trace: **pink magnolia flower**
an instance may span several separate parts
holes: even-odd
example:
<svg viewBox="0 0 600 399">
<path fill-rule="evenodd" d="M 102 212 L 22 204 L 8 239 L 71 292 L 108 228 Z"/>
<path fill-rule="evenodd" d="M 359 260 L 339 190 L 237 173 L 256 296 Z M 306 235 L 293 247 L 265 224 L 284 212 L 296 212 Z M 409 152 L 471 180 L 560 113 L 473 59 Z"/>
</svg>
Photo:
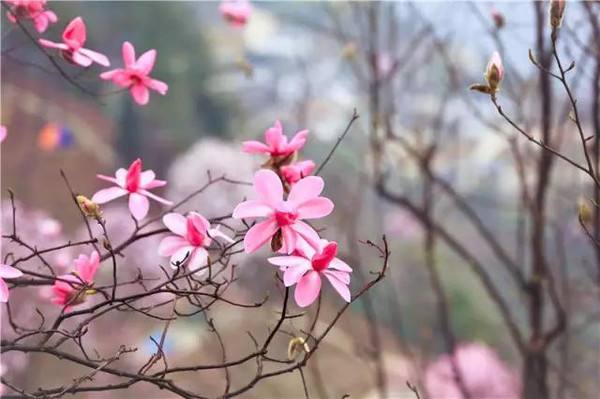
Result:
<svg viewBox="0 0 600 399">
<path fill-rule="evenodd" d="M 89 257 L 82 254 L 74 261 L 75 266 L 73 272 L 70 274 L 59 276 L 60 280 L 56 280 L 52 288 L 53 296 L 52 303 L 63 306 L 73 306 L 83 303 L 87 294 L 87 290 L 93 286 L 93 281 L 100 264 L 100 258 L 97 252 L 93 251 Z"/>
<path fill-rule="evenodd" d="M 32 20 L 38 33 L 42 33 L 46 30 L 50 23 L 56 23 L 58 19 L 55 13 L 52 11 L 45 9 L 46 5 L 46 0 L 6 0 L 10 5 L 10 11 L 7 12 L 7 17 L 10 22 L 16 23 L 18 19 L 28 19 Z"/>
<path fill-rule="evenodd" d="M 105 80 L 111 80 L 120 87 L 129 88 L 131 94 L 135 102 L 140 105 L 146 105 L 149 100 L 149 89 L 156 91 L 162 95 L 166 95 L 168 89 L 168 85 L 160 80 L 152 79 L 149 75 L 154 66 L 157 52 L 154 48 L 143 53 L 136 61 L 135 50 L 132 44 L 128 42 L 124 42 L 122 48 L 122 54 L 125 67 L 116 69 L 102 73 L 100 77 Z"/>
<path fill-rule="evenodd" d="M 262 169 L 255 173 L 253 186 L 258 198 L 240 203 L 236 207 L 233 212 L 233 218 L 267 218 L 249 229 L 244 239 L 245 252 L 250 253 L 255 251 L 279 233 L 282 240 L 281 251 L 288 254 L 293 252 L 300 243 L 305 242 L 315 247 L 319 245 L 319 237 L 315 230 L 300 220 L 321 218 L 330 214 L 334 208 L 334 204 L 330 199 L 319 196 L 325 186 L 322 178 L 315 176 L 309 176 L 298 181 L 291 189 L 287 200 L 283 200 L 283 186 L 277 174 L 270 170 Z"/>
<path fill-rule="evenodd" d="M 485 78 L 488 84 L 489 88 L 493 91 L 497 91 L 502 80 L 504 76 L 504 70 L 501 58 L 498 52 L 496 50 L 492 55 L 487 65 L 485 74 Z"/>
<path fill-rule="evenodd" d="M 346 302 L 351 302 L 351 295 L 348 287 L 350 280 L 351 267 L 337 257 L 338 243 L 321 240 L 317 251 L 309 246 L 302 249 L 298 247 L 294 255 L 268 258 L 269 263 L 279 266 L 284 273 L 283 279 L 286 287 L 296 285 L 294 296 L 299 307 L 306 307 L 312 304 L 319 294 L 321 289 L 321 276 L 325 276 L 333 287 Z"/>
<path fill-rule="evenodd" d="M 110 62 L 106 56 L 102 54 L 83 47 L 87 38 L 86 27 L 82 18 L 78 17 L 70 22 L 64 30 L 62 38 L 63 42 L 59 43 L 54 42 L 44 39 L 39 39 L 40 44 L 45 47 L 59 49 L 65 59 L 74 64 L 84 67 L 88 67 L 95 62 L 106 67 L 110 66 Z"/>
<path fill-rule="evenodd" d="M 155 173 L 151 170 L 142 171 L 142 161 L 138 157 L 130 166 L 128 170 L 121 168 L 117 170 L 114 178 L 103 175 L 97 175 L 98 178 L 115 184 L 118 186 L 100 190 L 93 195 L 92 201 L 99 204 L 103 204 L 125 195 L 129 195 L 129 209 L 134 218 L 139 221 L 143 219 L 147 214 L 149 210 L 149 198 L 166 205 L 172 205 L 172 202 L 162 198 L 148 191 L 150 189 L 165 186 L 167 181 L 155 179 Z"/>
<path fill-rule="evenodd" d="M 466 390 L 471 398 L 484 399 L 518 399 L 520 395 L 520 382 L 517 374 L 506 365 L 493 350 L 484 344 L 476 343 L 458 345 L 453 356 L 455 364 L 459 371 Z M 448 398 L 461 399 L 463 396 L 456 380 L 452 363 L 452 358 L 448 355 L 443 355 L 427 367 L 424 380 L 427 393 L 431 399 L 444 399 Z"/>
<path fill-rule="evenodd" d="M 301 179 L 311 174 L 315 168 L 315 163 L 311 160 L 306 160 L 287 165 L 285 165 L 280 168 L 281 175 L 284 180 L 287 184 L 292 185 L 296 183 Z"/>
<path fill-rule="evenodd" d="M 7 285 L 4 281 L 4 279 L 9 279 L 21 277 L 24 274 L 19 270 L 6 264 L 0 264 L 0 302 L 5 303 L 8 301 L 9 295 L 9 289 Z"/>
<path fill-rule="evenodd" d="M 188 268 L 192 271 L 199 269 L 207 264 L 208 256 L 208 252 L 206 248 L 211 244 L 213 238 L 221 238 L 228 242 L 233 242 L 233 240 L 218 230 L 218 228 L 211 228 L 209 221 L 203 216 L 195 212 L 190 212 L 187 217 L 177 213 L 172 213 L 166 214 L 163 218 L 163 222 L 168 229 L 174 234 L 164 238 L 160 243 L 158 249 L 159 256 L 170 256 L 170 263 L 173 268 L 177 268 L 179 264 L 187 263 Z M 203 269 L 202 272 L 206 271 L 208 269 Z"/>
<path fill-rule="evenodd" d="M 248 0 L 223 0 L 219 6 L 219 10 L 224 19 L 232 26 L 238 28 L 242 27 L 246 24 L 249 17 L 252 11 L 252 6 Z"/>
<path fill-rule="evenodd" d="M 265 138 L 266 144 L 255 140 L 247 141 L 243 142 L 243 150 L 248 153 L 264 153 L 269 154 L 273 157 L 284 157 L 292 154 L 300 149 L 305 145 L 307 138 L 308 130 L 303 130 L 297 133 L 288 144 L 288 138 L 284 135 L 281 123 L 277 120 L 272 128 L 268 128 L 265 132 Z"/>
<path fill-rule="evenodd" d="M 7 130 L 5 126 L 4 125 L 0 125 L 0 143 L 1 143 L 6 139 L 7 135 Z"/>
</svg>

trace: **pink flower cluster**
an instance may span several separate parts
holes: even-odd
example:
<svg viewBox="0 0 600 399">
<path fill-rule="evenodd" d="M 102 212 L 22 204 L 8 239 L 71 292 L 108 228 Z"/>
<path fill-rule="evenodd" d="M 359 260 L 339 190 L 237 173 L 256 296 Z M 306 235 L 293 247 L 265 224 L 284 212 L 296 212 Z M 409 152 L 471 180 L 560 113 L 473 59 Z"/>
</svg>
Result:
<svg viewBox="0 0 600 399">
<path fill-rule="evenodd" d="M 165 96 L 169 88 L 166 83 L 154 79 L 149 76 L 154 66 L 157 53 L 154 49 L 147 51 L 136 60 L 135 55 L 135 50 L 132 44 L 124 41 L 122 48 L 122 54 L 124 62 L 124 67 L 102 73 L 100 77 L 104 80 L 110 80 L 119 87 L 128 88 L 135 102 L 140 105 L 146 105 L 149 100 L 149 90 L 153 90 Z M 110 62 L 105 55 L 83 47 L 87 39 L 86 25 L 81 17 L 77 17 L 70 22 L 65 29 L 62 36 L 62 42 L 55 42 L 44 39 L 38 40 L 42 46 L 59 50 L 64 59 L 76 65 L 88 68 L 91 64 L 96 63 L 106 67 L 110 66 Z"/>
<path fill-rule="evenodd" d="M 314 168 L 314 161 L 295 162 L 297 153 L 306 143 L 308 131 L 304 130 L 299 132 L 289 141 L 283 133 L 282 124 L 278 121 L 265 132 L 265 143 L 254 141 L 243 142 L 243 150 L 250 153 L 263 153 L 269 155 L 269 160 L 263 165 L 270 169 L 261 169 L 254 175 L 253 186 L 256 198 L 241 203 L 233 210 L 233 217 L 238 219 L 257 218 L 263 219 L 250 228 L 243 239 L 246 253 L 253 253 L 270 241 L 271 250 L 285 255 L 270 258 L 269 262 L 280 267 L 284 274 L 284 283 L 287 287 L 296 285 L 294 296 L 298 305 L 302 307 L 309 306 L 317 298 L 321 288 L 321 276 L 325 276 L 343 299 L 349 302 L 351 297 L 348 287 L 352 269 L 336 257 L 338 248 L 337 243 L 322 240 L 312 226 L 304 221 L 325 217 L 333 211 L 334 205 L 330 199 L 320 196 L 324 188 L 323 178 L 316 176 L 308 176 Z"/>
<path fill-rule="evenodd" d="M 58 21 L 56 14 L 52 11 L 46 9 L 46 0 L 7 0 L 6 2 L 9 6 L 9 10 L 7 13 L 7 17 L 10 22 L 15 23 L 19 20 L 31 20 L 38 33 L 42 33 L 45 32 L 49 25 Z"/>
<path fill-rule="evenodd" d="M 232 27 L 236 28 L 240 28 L 246 25 L 247 22 L 252 11 L 252 7 L 249 0 L 223 0 L 219 6 L 219 10 L 222 16 Z"/>
</svg>

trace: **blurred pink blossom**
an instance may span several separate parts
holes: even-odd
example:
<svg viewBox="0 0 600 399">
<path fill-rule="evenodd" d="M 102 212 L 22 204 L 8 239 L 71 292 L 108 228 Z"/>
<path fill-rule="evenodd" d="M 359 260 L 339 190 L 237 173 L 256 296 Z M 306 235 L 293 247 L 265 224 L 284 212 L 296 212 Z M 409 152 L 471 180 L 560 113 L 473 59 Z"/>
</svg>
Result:
<svg viewBox="0 0 600 399">
<path fill-rule="evenodd" d="M 2 143 L 5 139 L 7 136 L 7 130 L 5 126 L 4 125 L 0 125 L 0 143 Z"/>
<path fill-rule="evenodd" d="M 158 196 L 148 191 L 150 189 L 165 186 L 167 181 L 155 179 L 155 173 L 151 170 L 142 171 L 142 161 L 138 157 L 130 166 L 128 170 L 121 168 L 117 170 L 114 178 L 100 174 L 96 176 L 102 180 L 116 184 L 118 186 L 100 190 L 93 195 L 92 201 L 99 204 L 103 204 L 125 195 L 129 195 L 129 208 L 131 213 L 136 220 L 142 220 L 147 214 L 149 210 L 149 198 L 166 205 L 172 205 L 172 202 Z"/>
<path fill-rule="evenodd" d="M 283 186 L 280 179 L 274 171 L 263 169 L 255 173 L 253 186 L 258 199 L 245 201 L 237 205 L 233 212 L 233 217 L 239 219 L 265 217 L 264 221 L 259 222 L 249 229 L 244 239 L 245 252 L 250 253 L 255 251 L 279 233 L 281 233 L 282 242 L 281 251 L 290 254 L 296 249 L 300 241 L 304 241 L 310 245 L 318 248 L 319 242 L 319 236 L 313 228 L 300 220 L 321 218 L 328 215 L 333 211 L 334 205 L 330 199 L 319 196 L 324 188 L 324 183 L 322 177 L 310 176 L 300 180 L 292 188 L 287 199 L 283 200 Z"/>
<path fill-rule="evenodd" d="M 7 285 L 4 281 L 4 279 L 9 279 L 21 277 L 24 274 L 19 270 L 6 264 L 0 264 L 0 302 L 7 303 L 9 296 L 9 289 Z"/>
<path fill-rule="evenodd" d="M 221 238 L 228 242 L 233 242 L 233 240 L 218 230 L 218 228 L 211 228 L 209 221 L 203 216 L 195 212 L 190 212 L 187 217 L 177 213 L 169 213 L 163 217 L 163 223 L 175 235 L 170 235 L 162 240 L 158 248 L 158 252 L 160 256 L 170 256 L 170 263 L 173 268 L 177 268 L 177 265 L 185 262 L 188 268 L 192 271 L 199 269 L 207 264 L 208 256 L 208 251 L 205 249 L 211 244 L 212 238 Z M 202 274 L 208 270 L 206 268 L 200 271 Z"/>
<path fill-rule="evenodd" d="M 269 154 L 274 157 L 285 156 L 290 155 L 299 150 L 305 145 L 307 138 L 308 130 L 303 130 L 297 133 L 288 144 L 288 138 L 283 133 L 283 129 L 281 123 L 277 120 L 273 127 L 268 128 L 265 132 L 265 140 L 266 144 L 258 141 L 252 140 L 243 142 L 243 151 L 250 153 L 264 153 Z"/>
<path fill-rule="evenodd" d="M 40 44 L 45 47 L 59 49 L 66 60 L 74 64 L 84 67 L 88 67 L 95 62 L 104 66 L 110 66 L 110 62 L 105 55 L 83 47 L 87 38 L 85 23 L 81 17 L 77 17 L 70 22 L 65 29 L 62 36 L 63 42 L 61 43 L 54 42 L 44 39 L 39 39 Z"/>
<path fill-rule="evenodd" d="M 46 0 L 8 0 L 6 1 L 10 6 L 10 11 L 7 12 L 7 19 L 13 23 L 17 23 L 17 19 L 28 19 L 32 20 L 38 33 L 42 33 L 46 30 L 50 23 L 56 23 L 58 19 L 55 13 L 52 11 L 45 9 L 46 5 Z"/>
<path fill-rule="evenodd" d="M 119 87 L 128 88 L 135 102 L 139 105 L 146 105 L 149 100 L 149 89 L 156 91 L 162 95 L 166 95 L 168 90 L 168 85 L 160 80 L 152 79 L 149 75 L 153 68 L 155 63 L 157 52 L 154 48 L 143 53 L 136 61 L 135 51 L 134 46 L 128 42 L 124 42 L 122 48 L 122 54 L 125 68 L 120 68 L 105 72 L 100 75 L 101 79 L 110 80 Z"/>
<path fill-rule="evenodd" d="M 301 161 L 288 165 L 282 166 L 280 169 L 282 177 L 288 185 L 292 185 L 296 183 L 301 179 L 312 174 L 312 173 L 315 168 L 315 163 L 311 160 L 304 160 L 306 161 Z"/>
<path fill-rule="evenodd" d="M 252 11 L 252 7 L 249 0 L 223 0 L 219 6 L 219 10 L 224 19 L 232 26 L 238 28 L 245 26 L 250 15 Z"/>
<path fill-rule="evenodd" d="M 268 259 L 270 263 L 281 267 L 284 273 L 283 280 L 286 287 L 296 285 L 294 296 L 299 307 L 306 307 L 312 304 L 319 294 L 321 289 L 321 276 L 325 276 L 333 287 L 346 302 L 350 302 L 351 296 L 348 286 L 350 282 L 351 267 L 337 257 L 338 243 L 321 240 L 317 251 L 307 246 L 303 248 L 299 246 L 292 256 L 284 256 L 272 257 Z"/>
<path fill-rule="evenodd" d="M 477 343 L 467 343 L 457 347 L 453 356 L 456 366 L 460 372 L 466 389 L 471 398 L 484 399 L 519 399 L 520 393 L 520 382 L 517 374 L 506 365 L 494 351 L 485 344 Z M 432 399 L 462 399 L 463 396 L 454 375 L 452 361 L 449 355 L 443 355 L 427 367 L 425 374 L 425 385 L 428 396 Z"/>
</svg>

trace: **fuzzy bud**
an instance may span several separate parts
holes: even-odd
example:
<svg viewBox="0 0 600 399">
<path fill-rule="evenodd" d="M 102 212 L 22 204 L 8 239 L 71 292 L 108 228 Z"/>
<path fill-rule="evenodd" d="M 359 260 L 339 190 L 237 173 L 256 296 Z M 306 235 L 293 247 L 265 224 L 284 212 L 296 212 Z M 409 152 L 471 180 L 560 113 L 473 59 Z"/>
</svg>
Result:
<svg viewBox="0 0 600 399">
<path fill-rule="evenodd" d="M 82 195 L 78 195 L 76 198 L 78 204 L 81 210 L 85 216 L 96 219 L 101 219 L 101 213 L 100 206 L 86 197 Z"/>
<path fill-rule="evenodd" d="M 559 28 L 561 26 L 564 13 L 566 6 L 566 0 L 551 0 L 550 5 L 550 24 L 553 29 Z"/>
<path fill-rule="evenodd" d="M 306 353 L 310 353 L 310 349 L 304 338 L 300 337 L 293 337 L 289 342 L 288 347 L 288 351 L 287 355 L 289 360 L 293 360 L 303 351 Z"/>
<path fill-rule="evenodd" d="M 500 84 L 504 76 L 504 70 L 500 56 L 498 52 L 494 52 L 488 63 L 484 77 L 487 82 L 489 87 L 492 92 L 498 92 Z"/>
<path fill-rule="evenodd" d="M 592 211 L 589 205 L 588 206 L 588 201 L 582 198 L 578 201 L 578 217 L 581 223 L 588 225 L 592 220 L 593 216 Z"/>
</svg>

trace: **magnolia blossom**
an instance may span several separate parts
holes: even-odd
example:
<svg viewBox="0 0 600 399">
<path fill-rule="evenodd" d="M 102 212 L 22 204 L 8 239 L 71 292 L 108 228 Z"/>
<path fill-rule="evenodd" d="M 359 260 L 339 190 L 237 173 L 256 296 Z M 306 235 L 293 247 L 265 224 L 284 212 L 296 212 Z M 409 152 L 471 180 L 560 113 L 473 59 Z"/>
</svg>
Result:
<svg viewBox="0 0 600 399">
<path fill-rule="evenodd" d="M 312 160 L 306 160 L 287 165 L 285 165 L 280 168 L 281 175 L 284 180 L 287 184 L 292 185 L 296 183 L 301 179 L 307 176 L 311 175 L 316 165 Z"/>
<path fill-rule="evenodd" d="M 246 201 L 237 205 L 233 212 L 233 218 L 267 218 L 249 229 L 244 239 L 244 244 L 246 253 L 252 253 L 273 238 L 281 238 L 281 245 L 272 245 L 273 249 L 290 254 L 303 242 L 316 247 L 319 245 L 319 236 L 313 228 L 300 220 L 321 218 L 330 214 L 334 207 L 333 202 L 327 198 L 319 196 L 325 186 L 322 178 L 314 176 L 310 176 L 302 179 L 292 186 L 287 200 L 283 200 L 283 185 L 276 173 L 270 170 L 262 169 L 255 173 L 253 187 L 258 199 Z"/>
<path fill-rule="evenodd" d="M 6 139 L 7 135 L 7 130 L 5 126 L 4 125 L 0 125 L 0 143 L 1 143 Z"/>
<path fill-rule="evenodd" d="M 506 365 L 491 348 L 483 344 L 476 343 L 462 344 L 456 349 L 452 359 L 449 355 L 444 355 L 426 368 L 424 381 L 428 396 L 432 399 L 444 399 L 448 398 L 459 399 L 463 398 L 461 391 L 454 374 L 452 360 L 459 371 L 465 388 L 471 398 L 484 399 L 518 399 L 520 395 L 520 384 L 517 374 Z"/>
<path fill-rule="evenodd" d="M 268 128 L 265 132 L 265 140 L 266 144 L 255 140 L 247 141 L 243 142 L 243 150 L 248 153 L 264 153 L 269 154 L 273 157 L 286 157 L 294 153 L 303 147 L 307 141 L 308 130 L 303 130 L 297 133 L 288 144 L 288 138 L 283 133 L 283 129 L 281 123 L 277 120 L 272 128 Z"/>
<path fill-rule="evenodd" d="M 212 239 L 219 237 L 230 243 L 234 241 L 217 229 L 219 228 L 211 228 L 209 221 L 203 216 L 195 212 L 190 212 L 187 217 L 177 213 L 170 213 L 164 216 L 162 220 L 165 225 L 174 235 L 170 235 L 161 241 L 158 248 L 158 252 L 160 256 L 170 256 L 171 267 L 176 268 L 181 264 L 186 263 L 188 268 L 192 271 L 198 270 L 207 264 L 208 256 L 207 248 L 211 243 Z M 204 268 L 202 272 L 207 271 Z"/>
<path fill-rule="evenodd" d="M 220 3 L 219 10 L 224 19 L 232 26 L 237 28 L 242 27 L 246 24 L 249 17 L 252 11 L 252 7 L 249 0 L 225 0 Z"/>
<path fill-rule="evenodd" d="M 338 249 L 338 243 L 321 240 L 317 249 L 298 246 L 293 256 L 282 256 L 268 258 L 269 262 L 280 267 L 284 273 L 283 280 L 286 287 L 296 285 L 294 296 L 298 306 L 303 307 L 311 305 L 320 293 L 321 287 L 321 276 L 325 276 L 333 287 L 346 302 L 351 302 L 351 297 L 349 289 L 351 267 L 337 257 Z"/>
<path fill-rule="evenodd" d="M 50 23 L 56 23 L 58 19 L 55 13 L 52 11 L 45 9 L 46 5 L 46 0 L 8 0 L 6 1 L 10 6 L 10 11 L 7 12 L 7 19 L 13 23 L 17 23 L 17 19 L 28 19 L 32 20 L 38 33 L 42 33 L 46 30 Z"/>
<path fill-rule="evenodd" d="M 59 276 L 59 280 L 56 280 L 52 288 L 53 296 L 52 303 L 63 306 L 73 306 L 83 303 L 87 294 L 87 290 L 93 286 L 94 277 L 99 267 L 100 261 L 99 254 L 94 250 L 89 257 L 82 254 L 74 261 L 75 266 L 72 274 Z"/>
<path fill-rule="evenodd" d="M 139 221 L 143 219 L 147 214 L 149 210 L 149 198 L 166 205 L 172 205 L 172 202 L 162 198 L 148 191 L 150 189 L 165 186 L 167 181 L 155 179 L 155 173 L 151 170 L 142 171 L 142 162 L 138 157 L 130 166 L 128 170 L 121 168 L 117 170 L 114 178 L 103 175 L 96 175 L 100 179 L 116 184 L 118 186 L 100 190 L 93 195 L 92 201 L 99 204 L 103 204 L 125 195 L 129 195 L 129 209 L 134 218 Z"/>
<path fill-rule="evenodd" d="M 489 87 L 493 92 L 497 91 L 502 80 L 504 76 L 504 68 L 499 54 L 496 50 L 492 55 L 487 65 L 485 75 L 484 75 Z"/>
<path fill-rule="evenodd" d="M 82 18 L 78 17 L 70 22 L 64 30 L 62 38 L 63 42 L 58 43 L 43 39 L 39 39 L 40 44 L 45 47 L 59 49 L 64 58 L 74 64 L 84 67 L 88 67 L 95 62 L 104 66 L 110 66 L 110 62 L 106 56 L 102 54 L 83 47 L 86 41 L 87 36 L 86 31 L 86 27 Z"/>
<path fill-rule="evenodd" d="M 4 281 L 4 279 L 9 279 L 21 277 L 23 274 L 21 271 L 13 267 L 4 264 L 0 264 L 0 302 L 7 303 L 9 296 L 9 289 L 7 285 Z"/>
<path fill-rule="evenodd" d="M 131 94 L 135 102 L 140 105 L 146 105 L 149 100 L 149 89 L 156 91 L 162 95 L 166 95 L 168 89 L 168 85 L 160 80 L 152 79 L 149 75 L 154 66 L 157 52 L 154 48 L 143 53 L 136 61 L 135 51 L 134 46 L 128 42 L 124 42 L 122 48 L 122 54 L 124 62 L 124 68 L 120 68 L 102 73 L 100 77 L 105 80 L 111 80 L 120 87 L 129 88 Z"/>
</svg>

